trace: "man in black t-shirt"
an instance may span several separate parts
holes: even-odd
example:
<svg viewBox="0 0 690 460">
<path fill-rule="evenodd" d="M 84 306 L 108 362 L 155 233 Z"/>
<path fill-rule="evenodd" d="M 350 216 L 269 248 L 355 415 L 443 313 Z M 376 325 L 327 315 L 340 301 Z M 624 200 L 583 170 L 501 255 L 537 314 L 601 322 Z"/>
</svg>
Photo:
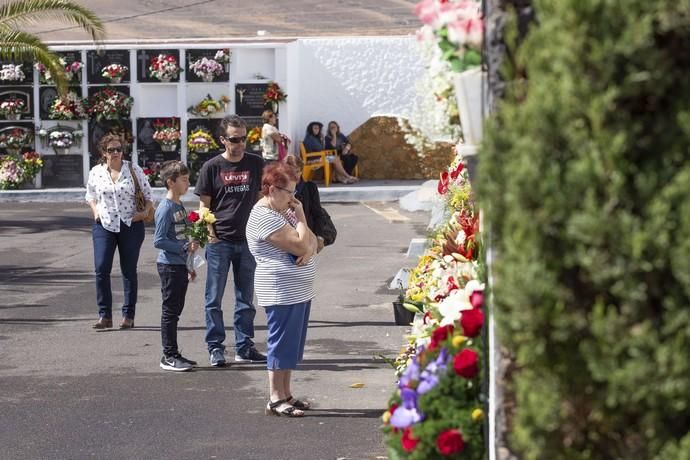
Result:
<svg viewBox="0 0 690 460">
<path fill-rule="evenodd" d="M 217 220 L 210 230 L 209 242 L 206 248 L 206 256 L 208 268 L 205 295 L 206 340 L 212 366 L 225 366 L 224 350 L 225 330 L 222 308 L 222 300 L 230 267 L 232 264 L 235 293 L 234 328 L 235 334 L 235 362 L 266 362 L 266 357 L 257 351 L 252 340 L 254 336 L 254 319 L 256 312 L 253 304 L 255 261 L 248 248 L 245 233 L 247 221 L 252 208 L 258 199 L 261 186 L 261 178 L 264 162 L 260 156 L 245 152 L 246 124 L 239 116 L 231 115 L 222 119 L 220 140 L 226 149 L 223 153 L 207 161 L 201 168 L 194 193 L 200 197 L 200 206 L 208 208 L 213 212 Z"/>
</svg>

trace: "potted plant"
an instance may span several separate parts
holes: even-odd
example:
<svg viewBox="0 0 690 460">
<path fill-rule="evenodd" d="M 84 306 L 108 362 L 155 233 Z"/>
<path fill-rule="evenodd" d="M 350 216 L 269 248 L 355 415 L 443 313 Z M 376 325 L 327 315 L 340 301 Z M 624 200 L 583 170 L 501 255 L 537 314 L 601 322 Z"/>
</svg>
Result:
<svg viewBox="0 0 690 460">
<path fill-rule="evenodd" d="M 207 128 L 203 127 L 199 127 L 188 135 L 187 142 L 188 151 L 193 154 L 206 153 L 210 150 L 215 150 L 220 148 Z M 196 155 L 195 157 L 191 159 L 196 159 Z"/>
<path fill-rule="evenodd" d="M 23 64 L 16 65 L 14 64 L 4 64 L 0 70 L 0 80 L 5 81 L 17 81 L 21 82 L 25 80 L 25 74 L 22 69 Z"/>
<path fill-rule="evenodd" d="M 251 150 L 255 151 L 259 151 L 261 148 L 260 144 L 261 138 L 262 128 L 258 126 L 249 130 L 247 134 L 247 139 L 246 141 Z"/>
<path fill-rule="evenodd" d="M 227 110 L 227 105 L 231 100 L 225 95 L 221 96 L 220 100 L 214 100 L 209 93 L 204 99 L 194 106 L 188 107 L 188 112 L 194 115 L 204 117 L 209 117 L 216 113 Z"/>
<path fill-rule="evenodd" d="M 183 71 L 178 64 L 177 60 L 172 54 L 160 54 L 152 59 L 148 70 L 151 77 L 156 78 L 162 82 L 168 82 L 177 77 Z"/>
<path fill-rule="evenodd" d="M 79 75 L 84 66 L 81 62 L 76 60 L 69 64 L 68 65 L 64 57 L 60 57 L 59 60 L 60 64 L 65 68 L 65 75 L 68 82 L 74 81 L 75 80 L 80 81 Z M 54 81 L 50 72 L 44 64 L 40 63 L 36 63 L 34 66 L 39 73 L 39 81 L 43 84 L 54 84 Z"/>
<path fill-rule="evenodd" d="M 0 189 L 15 189 L 25 184 L 30 184 L 43 166 L 43 162 L 38 153 L 33 151 L 26 152 L 20 157 L 13 155 L 8 155 L 0 158 Z"/>
<path fill-rule="evenodd" d="M 203 58 L 196 60 L 190 64 L 190 69 L 195 75 L 199 77 L 205 82 L 212 82 L 215 77 L 224 74 L 224 67 L 216 60 L 203 57 Z"/>
<path fill-rule="evenodd" d="M 88 102 L 88 112 L 91 118 L 95 118 L 99 122 L 106 120 L 120 120 L 129 118 L 134 100 L 133 98 L 111 88 L 106 88 L 92 95 Z"/>
<path fill-rule="evenodd" d="M 393 303 L 395 324 L 400 325 L 409 326 L 414 319 L 415 313 L 420 310 L 413 304 L 406 301 L 405 294 L 405 290 L 401 285 L 397 298 Z"/>
<path fill-rule="evenodd" d="M 231 54 L 230 50 L 226 48 L 227 49 L 221 49 L 217 51 L 214 57 L 214 60 L 223 65 L 225 72 L 229 72 L 229 64 L 231 61 Z"/>
<path fill-rule="evenodd" d="M 49 118 L 57 120 L 75 120 L 88 118 L 87 110 L 85 106 L 85 100 L 81 98 L 74 92 L 70 91 L 63 97 L 56 97 L 51 104 L 49 111 Z"/>
<path fill-rule="evenodd" d="M 163 119 L 165 120 L 156 119 L 153 124 L 155 131 L 153 138 L 160 146 L 162 151 L 169 152 L 175 151 L 177 147 L 177 143 L 180 138 L 179 120 L 176 117 L 171 119 Z"/>
<path fill-rule="evenodd" d="M 286 100 L 287 96 L 277 83 L 273 82 L 269 82 L 266 91 L 263 96 L 264 100 L 267 105 L 270 105 L 271 109 L 275 114 L 278 110 L 278 104 Z"/>
<path fill-rule="evenodd" d="M 110 82 L 115 84 L 120 83 L 128 71 L 128 67 L 120 64 L 110 64 L 102 69 L 101 73 L 102 77 L 107 78 Z"/>
<path fill-rule="evenodd" d="M 19 155 L 22 148 L 29 145 L 33 140 L 33 134 L 30 129 L 22 128 L 14 128 L 9 133 L 3 132 L 0 136 L 0 148 L 5 148 L 8 154 L 13 155 Z"/>
<path fill-rule="evenodd" d="M 0 114 L 5 118 L 11 120 L 20 120 L 22 115 L 26 110 L 26 104 L 24 100 L 15 96 L 11 96 L 7 99 L 3 100 L 0 104 Z"/>
</svg>

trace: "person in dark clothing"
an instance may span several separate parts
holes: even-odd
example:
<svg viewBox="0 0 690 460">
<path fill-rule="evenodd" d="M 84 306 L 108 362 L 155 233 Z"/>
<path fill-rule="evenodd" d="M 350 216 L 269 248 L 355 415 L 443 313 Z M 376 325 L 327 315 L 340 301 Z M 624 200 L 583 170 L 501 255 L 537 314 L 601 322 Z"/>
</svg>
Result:
<svg viewBox="0 0 690 460">
<path fill-rule="evenodd" d="M 352 150 L 352 146 L 347 136 L 341 133 L 339 124 L 335 121 L 330 121 L 328 125 L 328 130 L 325 136 L 325 145 L 326 149 L 336 149 L 345 170 L 350 175 L 352 175 L 359 158 Z"/>
<path fill-rule="evenodd" d="M 319 122 L 313 121 L 308 125 L 303 142 L 306 152 L 317 152 L 326 150 L 322 133 L 323 124 Z M 326 158 L 333 166 L 335 174 L 335 178 L 334 182 L 341 182 L 347 184 L 351 184 L 358 181 L 358 179 L 350 175 L 344 168 L 342 163 L 337 155 L 328 155 Z"/>
</svg>

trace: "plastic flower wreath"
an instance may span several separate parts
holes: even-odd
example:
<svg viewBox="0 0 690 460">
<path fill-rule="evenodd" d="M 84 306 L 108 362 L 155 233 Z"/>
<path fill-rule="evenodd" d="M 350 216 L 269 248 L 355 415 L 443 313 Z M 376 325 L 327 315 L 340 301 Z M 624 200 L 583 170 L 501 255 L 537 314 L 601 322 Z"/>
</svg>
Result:
<svg viewBox="0 0 690 460">
<path fill-rule="evenodd" d="M 101 75 L 105 78 L 110 80 L 117 79 L 122 79 L 126 74 L 128 70 L 128 67 L 120 64 L 110 64 L 102 69 Z"/>
<path fill-rule="evenodd" d="M 479 66 L 481 62 L 481 47 L 483 38 L 484 24 L 481 11 L 481 2 L 477 0 L 424 0 L 416 5 L 415 11 L 421 22 L 425 25 L 420 32 L 420 38 L 425 39 L 430 38 L 435 39 L 443 54 L 443 58 L 449 62 L 453 71 L 461 72 L 469 68 Z"/>
<path fill-rule="evenodd" d="M 149 75 L 162 81 L 170 80 L 177 77 L 183 70 L 179 66 L 176 58 L 170 54 L 160 54 L 157 56 L 152 58 L 149 68 Z"/>
<path fill-rule="evenodd" d="M 179 140 L 181 135 L 179 127 L 179 119 L 175 118 L 161 120 L 157 119 L 152 123 L 155 130 L 152 138 L 161 145 L 166 145 L 174 144 Z"/>
<path fill-rule="evenodd" d="M 7 99 L 0 102 L 0 114 L 4 116 L 16 115 L 25 112 L 26 108 L 26 104 L 23 99 L 12 96 Z"/>
<path fill-rule="evenodd" d="M 207 128 L 203 127 L 199 127 L 187 136 L 187 146 L 190 153 L 201 153 L 206 152 L 209 150 L 215 150 L 220 148 Z"/>
<path fill-rule="evenodd" d="M 88 112 L 90 116 L 98 121 L 109 120 L 116 120 L 127 119 L 130 115 L 134 100 L 133 98 L 111 88 L 106 88 L 94 94 L 89 100 L 88 105 Z"/>
</svg>

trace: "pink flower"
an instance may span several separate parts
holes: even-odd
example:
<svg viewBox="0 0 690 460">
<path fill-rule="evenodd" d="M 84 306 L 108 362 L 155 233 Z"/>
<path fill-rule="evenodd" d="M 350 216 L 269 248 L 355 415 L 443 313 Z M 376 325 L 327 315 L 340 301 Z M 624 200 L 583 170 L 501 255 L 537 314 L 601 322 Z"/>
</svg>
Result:
<svg viewBox="0 0 690 460">
<path fill-rule="evenodd" d="M 437 28 L 442 25 L 440 22 L 440 12 L 436 0 L 424 0 L 419 3 L 415 5 L 415 13 L 423 24 L 431 25 L 433 28 Z"/>
</svg>

